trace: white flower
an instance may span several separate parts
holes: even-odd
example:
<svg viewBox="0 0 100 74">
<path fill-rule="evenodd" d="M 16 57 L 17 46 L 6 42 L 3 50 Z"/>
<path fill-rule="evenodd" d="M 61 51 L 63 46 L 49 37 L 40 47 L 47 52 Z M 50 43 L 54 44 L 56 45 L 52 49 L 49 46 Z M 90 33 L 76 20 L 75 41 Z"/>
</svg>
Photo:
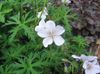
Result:
<svg viewBox="0 0 100 74">
<path fill-rule="evenodd" d="M 60 0 L 63 2 L 61 3 L 66 3 L 70 4 L 72 2 L 69 0 Z"/>
<path fill-rule="evenodd" d="M 85 74 L 95 74 L 100 73 L 100 68 L 99 64 L 94 63 L 96 62 L 91 62 L 85 61 L 83 65 L 84 71 L 85 69 Z"/>
<path fill-rule="evenodd" d="M 82 55 L 80 56 L 72 55 L 72 57 L 78 60 L 82 60 L 83 62 L 83 67 L 85 71 L 85 74 L 95 74 L 100 73 L 100 67 L 96 56 L 88 56 Z"/>
<path fill-rule="evenodd" d="M 97 57 L 95 56 L 87 56 L 82 54 L 81 56 L 72 55 L 72 57 L 78 60 L 87 61 L 96 61 L 97 59 Z"/>
<path fill-rule="evenodd" d="M 48 47 L 49 44 L 50 46 L 53 42 L 58 46 L 62 45 L 64 43 L 64 39 L 60 36 L 65 32 L 65 29 L 61 26 L 60 25 L 56 26 L 54 21 L 52 21 L 50 20 L 45 23 L 45 21 L 41 20 L 38 27 L 37 25 L 35 29 L 36 30 L 38 35 L 42 38 L 44 38 L 43 41 L 43 43 L 44 47 Z"/>
<path fill-rule="evenodd" d="M 38 13 L 37 17 L 42 19 L 45 20 L 47 15 L 48 15 L 46 6 L 43 11 L 38 12 Z"/>
</svg>

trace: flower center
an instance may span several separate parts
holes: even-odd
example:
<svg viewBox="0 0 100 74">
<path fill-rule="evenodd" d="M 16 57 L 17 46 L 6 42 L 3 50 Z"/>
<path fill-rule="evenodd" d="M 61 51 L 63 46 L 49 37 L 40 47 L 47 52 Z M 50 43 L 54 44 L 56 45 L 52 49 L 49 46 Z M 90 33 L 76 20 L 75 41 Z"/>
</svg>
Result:
<svg viewBox="0 0 100 74">
<path fill-rule="evenodd" d="M 48 34 L 51 38 L 52 36 L 52 40 L 53 39 L 55 35 L 53 31 L 49 32 L 48 33 Z"/>
</svg>

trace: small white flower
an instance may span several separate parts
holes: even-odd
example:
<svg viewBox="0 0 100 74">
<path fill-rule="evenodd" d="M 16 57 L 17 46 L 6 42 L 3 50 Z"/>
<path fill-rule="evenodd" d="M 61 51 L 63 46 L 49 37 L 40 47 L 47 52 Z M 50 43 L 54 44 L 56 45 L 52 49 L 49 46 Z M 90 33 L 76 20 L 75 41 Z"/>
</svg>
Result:
<svg viewBox="0 0 100 74">
<path fill-rule="evenodd" d="M 70 4 L 72 2 L 69 0 L 60 0 L 63 2 L 61 3 L 66 3 Z"/>
<path fill-rule="evenodd" d="M 44 47 L 48 47 L 49 44 L 50 46 L 53 42 L 58 46 L 62 45 L 64 43 L 64 39 L 59 35 L 62 35 L 65 31 L 65 29 L 61 26 L 60 25 L 56 26 L 54 21 L 49 20 L 49 21 L 46 22 L 46 23 L 42 20 L 41 22 L 40 20 L 39 26 L 36 26 L 35 30 L 36 30 L 38 35 L 42 38 L 44 38 L 43 41 L 43 43 Z"/>
<path fill-rule="evenodd" d="M 38 13 L 37 17 L 42 19 L 45 20 L 47 15 L 48 15 L 46 6 L 43 11 L 38 12 Z"/>
<path fill-rule="evenodd" d="M 99 64 L 94 63 L 96 62 L 91 62 L 85 61 L 83 65 L 84 71 L 85 69 L 85 74 L 95 74 L 100 73 L 100 68 Z"/>
<path fill-rule="evenodd" d="M 97 59 L 97 57 L 95 56 L 87 56 L 82 54 L 81 56 L 72 55 L 72 57 L 78 60 L 87 61 L 96 61 Z"/>
</svg>

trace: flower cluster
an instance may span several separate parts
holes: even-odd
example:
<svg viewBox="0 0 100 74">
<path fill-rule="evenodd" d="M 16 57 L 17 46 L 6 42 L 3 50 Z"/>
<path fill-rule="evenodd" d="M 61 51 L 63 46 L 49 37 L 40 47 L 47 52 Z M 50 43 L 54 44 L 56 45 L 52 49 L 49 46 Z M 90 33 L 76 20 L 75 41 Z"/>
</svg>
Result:
<svg viewBox="0 0 100 74">
<path fill-rule="evenodd" d="M 85 71 L 85 74 L 95 74 L 100 73 L 100 67 L 96 56 L 87 56 L 83 55 L 79 56 L 73 55 L 71 56 L 77 60 L 82 60 L 83 62 L 83 67 Z"/>
<path fill-rule="evenodd" d="M 35 31 L 37 32 L 38 36 L 41 36 L 39 37 L 43 38 L 43 43 L 44 47 L 48 47 L 48 45 L 50 45 L 54 42 L 57 46 L 61 46 L 64 42 L 64 40 L 61 36 L 65 31 L 65 30 L 62 26 L 58 25 L 56 26 L 55 22 L 51 20 L 48 20 L 46 23 L 45 21 L 47 14 L 48 16 L 47 10 L 45 7 L 42 13 L 42 11 L 38 13 L 38 17 L 42 18 L 41 19 L 38 26 L 35 27 Z M 40 16 L 40 14 L 41 14 L 41 15 Z"/>
</svg>

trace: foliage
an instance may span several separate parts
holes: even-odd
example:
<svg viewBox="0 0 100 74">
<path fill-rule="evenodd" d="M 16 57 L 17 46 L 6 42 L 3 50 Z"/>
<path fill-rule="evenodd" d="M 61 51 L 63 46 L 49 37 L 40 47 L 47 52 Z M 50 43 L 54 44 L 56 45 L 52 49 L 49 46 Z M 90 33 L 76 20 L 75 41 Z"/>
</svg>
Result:
<svg viewBox="0 0 100 74">
<path fill-rule="evenodd" d="M 71 57 L 72 54 L 79 54 L 77 55 L 83 54 L 81 53 L 87 54 L 86 50 L 85 49 L 87 45 L 85 39 L 79 35 L 78 36 L 74 36 L 72 32 L 72 28 L 71 24 L 73 20 L 74 21 L 78 19 L 77 15 L 71 10 L 71 8 L 63 4 L 58 7 L 52 3 L 49 6 L 49 0 L 3 0 L 1 1 L 0 2 L 0 54 L 0 74 L 65 74 L 64 69 L 64 65 L 65 63 L 68 64 L 68 71 L 69 73 L 73 73 L 78 71 L 78 67 L 80 67 Z M 40 19 L 37 18 L 37 14 L 38 12 L 43 10 L 44 7 L 47 7 L 48 13 L 47 19 L 54 20 L 57 24 L 61 24 L 65 29 L 66 30 L 63 36 L 64 40 L 65 38 L 65 42 L 63 46 L 58 47 L 52 44 L 48 48 L 44 48 L 42 43 L 42 39 L 38 37 L 34 29 L 35 29 L 35 26 L 39 24 Z M 63 62 L 62 59 L 65 59 L 63 58 L 67 59 L 67 62 Z"/>
<path fill-rule="evenodd" d="M 46 62 L 43 62 L 42 57 L 41 59 L 38 53 L 35 53 L 34 55 L 31 53 L 26 57 L 24 57 L 18 58 L 18 62 L 16 62 L 13 64 L 12 65 L 13 68 L 15 68 L 15 73 L 18 74 L 25 74 L 23 73 L 28 74 L 40 74 L 42 73 L 38 71 L 41 70 L 42 67 L 46 65 Z"/>
<path fill-rule="evenodd" d="M 8 65 L 5 66 L 1 65 L 0 68 L 0 74 L 14 74 L 13 71 L 12 67 Z"/>
<path fill-rule="evenodd" d="M 5 20 L 6 14 L 12 11 L 12 9 L 8 7 L 5 3 L 6 2 L 0 2 L 0 19 L 1 17 L 0 22 L 5 23 Z"/>
</svg>

